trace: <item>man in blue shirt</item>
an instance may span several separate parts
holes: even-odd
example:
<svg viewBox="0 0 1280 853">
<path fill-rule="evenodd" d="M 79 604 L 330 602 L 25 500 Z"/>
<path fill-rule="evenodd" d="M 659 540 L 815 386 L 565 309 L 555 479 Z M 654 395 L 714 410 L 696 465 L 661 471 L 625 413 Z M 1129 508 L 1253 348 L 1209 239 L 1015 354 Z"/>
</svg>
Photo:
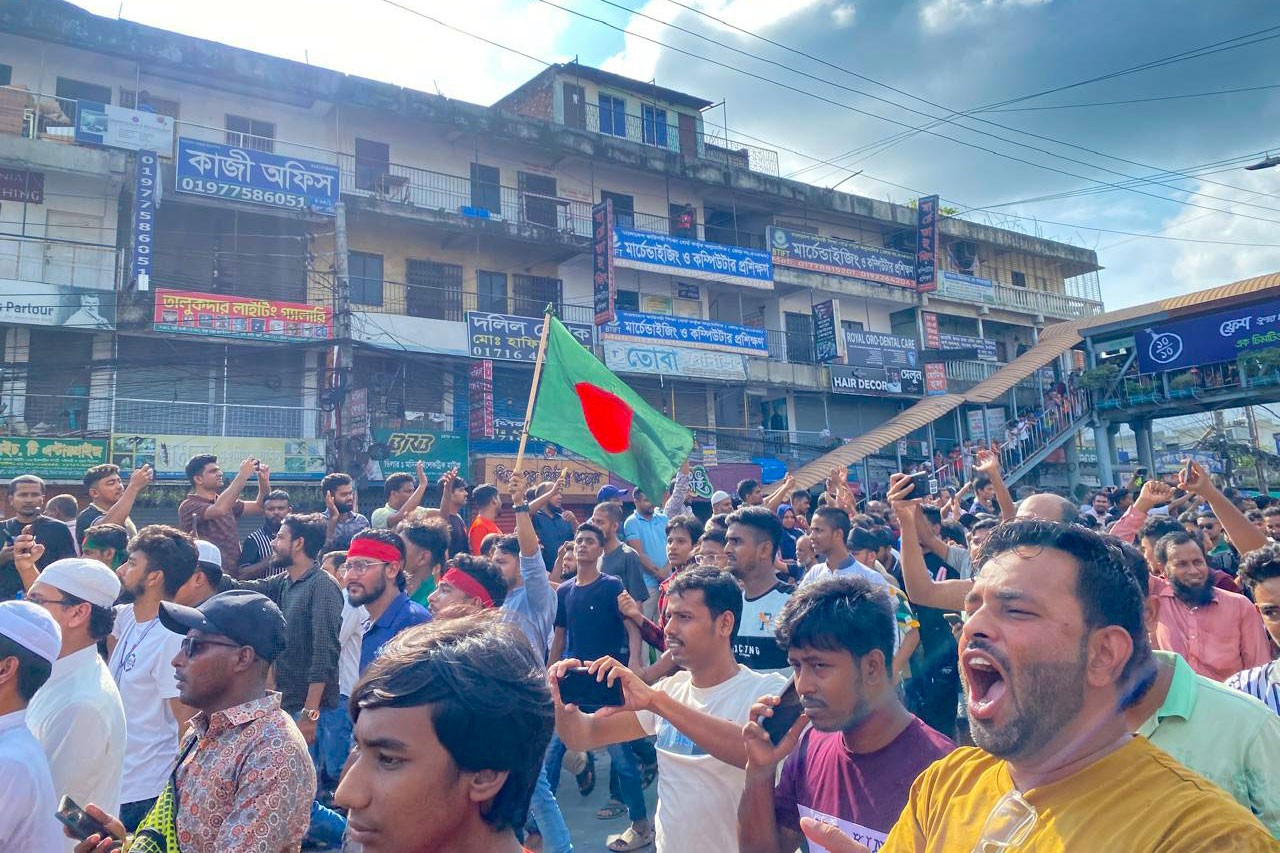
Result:
<svg viewBox="0 0 1280 853">
<path fill-rule="evenodd" d="M 650 597 L 641 605 L 645 615 L 653 621 L 657 618 L 658 589 L 663 579 L 668 575 L 666 551 L 666 528 L 668 520 L 666 515 L 656 510 L 655 505 L 639 487 L 633 491 L 635 511 L 625 520 L 621 537 L 627 545 L 636 552 L 645 571 L 644 579 Z"/>
<path fill-rule="evenodd" d="M 410 600 L 403 590 L 405 583 L 404 573 L 405 547 L 399 535 L 384 529 L 366 529 L 353 536 L 343 568 L 349 600 L 353 607 L 364 606 L 369 614 L 369 622 L 362 639 L 359 669 L 362 674 L 378 653 L 384 644 L 402 630 L 432 619 L 426 608 Z"/>
</svg>

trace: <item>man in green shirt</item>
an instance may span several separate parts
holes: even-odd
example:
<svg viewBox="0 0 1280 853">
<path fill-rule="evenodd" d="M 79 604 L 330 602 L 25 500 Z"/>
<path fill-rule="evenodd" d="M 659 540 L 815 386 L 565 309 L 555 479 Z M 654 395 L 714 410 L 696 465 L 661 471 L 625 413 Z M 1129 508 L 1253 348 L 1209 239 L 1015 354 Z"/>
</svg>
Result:
<svg viewBox="0 0 1280 853">
<path fill-rule="evenodd" d="M 402 521 L 409 519 L 421 504 L 428 482 L 425 475 L 423 461 L 418 461 L 416 468 L 416 486 L 414 477 L 404 472 L 398 472 L 387 476 L 384 485 L 387 503 L 373 511 L 370 521 L 372 528 L 395 530 Z"/>
</svg>

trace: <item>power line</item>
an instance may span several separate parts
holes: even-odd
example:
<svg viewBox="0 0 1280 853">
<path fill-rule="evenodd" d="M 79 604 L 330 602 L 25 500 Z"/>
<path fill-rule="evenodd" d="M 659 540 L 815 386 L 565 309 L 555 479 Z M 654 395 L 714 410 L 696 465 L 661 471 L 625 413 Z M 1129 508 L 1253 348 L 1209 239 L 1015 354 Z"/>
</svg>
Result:
<svg viewBox="0 0 1280 853">
<path fill-rule="evenodd" d="M 934 132 L 929 128 L 937 124 L 917 129 L 904 122 L 820 95 L 751 71 L 745 70 L 641 34 L 631 32 L 608 21 L 558 4 L 552 0 L 537 0 L 543 4 L 596 23 L 625 34 L 641 39 L 675 52 L 805 96 L 843 109 L 943 139 L 970 148 L 992 154 L 1001 158 L 1097 184 L 1101 186 L 1118 188 L 1163 201 L 1211 210 L 1231 215 L 1280 225 L 1280 219 L 1271 219 L 1234 212 L 1228 209 L 1218 208 L 1164 196 L 1116 183 L 1110 183 L 1045 164 L 1025 159 L 972 142 Z M 964 125 L 957 125 L 958 127 L 1014 145 L 1045 154 L 1051 157 L 1122 176 L 1128 180 L 1140 180 L 1131 175 L 1106 167 L 1069 157 L 1044 149 L 984 131 L 979 131 Z M 1223 201 L 1231 201 L 1220 197 L 1188 190 L 1158 181 L 1149 181 L 1193 196 L 1201 196 Z M 1071 147 L 1082 147 L 1016 129 L 1008 128 L 1016 132 Z M 821 82 L 861 94 L 865 94 L 841 85 L 815 78 Z M 695 33 L 691 33 L 733 51 L 743 52 Z M 1112 159 L 1121 159 L 1087 149 L 1081 149 Z M 1247 205 L 1270 211 L 1275 209 L 1259 205 Z M 923 115 L 929 115 L 906 107 L 899 107 Z M 1144 164 L 1135 163 L 1144 168 L 1159 168 Z M 937 123 L 946 123 L 949 119 L 940 119 Z M 985 123 L 999 126 L 994 123 L 979 119 Z M 616 5 L 607 0 L 601 0 L 612 5 Z M 798 71 L 797 72 L 805 76 L 814 77 Z M 1229 187 L 1244 192 L 1241 188 Z M 1279 33 L 1274 37 L 1280 38 Z"/>
<path fill-rule="evenodd" d="M 1201 98 L 1229 94 L 1262 91 L 1280 88 L 1280 84 L 1269 84 L 1258 86 L 1217 90 L 1208 92 L 1190 93 L 1108 101 L 1101 101 L 1033 107 L 996 108 L 983 111 L 989 113 L 1006 113 L 1088 108 L 1104 106 L 1121 105 Z"/>
</svg>

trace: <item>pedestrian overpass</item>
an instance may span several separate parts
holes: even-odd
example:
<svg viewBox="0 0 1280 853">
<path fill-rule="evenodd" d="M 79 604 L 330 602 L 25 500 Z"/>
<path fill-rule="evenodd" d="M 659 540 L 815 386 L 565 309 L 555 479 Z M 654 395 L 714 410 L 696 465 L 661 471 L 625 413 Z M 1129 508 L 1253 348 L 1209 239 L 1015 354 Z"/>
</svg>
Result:
<svg viewBox="0 0 1280 853">
<path fill-rule="evenodd" d="M 1115 434 L 1125 422 L 1135 432 L 1140 463 L 1155 471 L 1151 426 L 1156 419 L 1280 400 L 1280 272 L 1179 296 L 1049 326 L 1028 351 L 964 393 L 926 397 L 878 427 L 803 466 L 795 474 L 798 485 L 807 489 L 822 482 L 833 467 L 851 467 L 946 416 L 999 404 L 1015 388 L 1057 362 L 1064 377 L 1071 368 L 1071 350 L 1083 350 L 1086 369 L 1081 376 L 1083 402 L 1033 430 L 1034 435 L 1014 452 L 1002 452 L 1005 481 L 1012 485 L 1062 447 L 1078 472 L 1075 436 L 1086 427 L 1094 430 L 1099 476 L 1103 484 L 1116 484 Z"/>
</svg>

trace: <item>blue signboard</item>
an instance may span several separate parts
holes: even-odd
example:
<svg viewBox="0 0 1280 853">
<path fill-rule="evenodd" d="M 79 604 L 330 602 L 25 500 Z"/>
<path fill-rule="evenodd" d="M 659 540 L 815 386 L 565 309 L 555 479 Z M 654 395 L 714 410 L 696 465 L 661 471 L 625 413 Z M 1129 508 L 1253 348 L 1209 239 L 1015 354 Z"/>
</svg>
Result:
<svg viewBox="0 0 1280 853">
<path fill-rule="evenodd" d="M 940 281 L 939 294 L 945 296 L 972 302 L 994 303 L 995 299 L 993 282 L 988 279 L 944 270 L 939 273 Z"/>
<path fill-rule="evenodd" d="M 846 343 L 846 364 L 858 367 L 877 367 L 918 368 L 919 355 L 916 339 L 896 335 L 865 331 L 845 330 L 844 335 Z"/>
<path fill-rule="evenodd" d="M 601 340 L 617 340 L 644 343 L 658 341 L 674 343 L 691 348 L 717 350 L 764 357 L 769 353 L 765 330 L 692 318 L 618 311 L 616 321 L 601 329 Z"/>
<path fill-rule="evenodd" d="M 148 289 L 149 276 L 152 265 L 153 242 L 158 183 L 158 159 L 155 151 L 139 151 L 137 157 L 134 193 L 131 267 L 132 277 L 140 290 Z"/>
<path fill-rule="evenodd" d="M 339 197 L 340 176 L 336 166 L 318 162 L 297 159 L 245 148 L 179 137 L 176 167 L 176 191 L 183 193 L 219 197 L 256 204 L 310 211 L 332 216 Z"/>
<path fill-rule="evenodd" d="M 871 281 L 914 289 L 916 285 L 916 263 L 911 254 L 890 249 L 863 245 L 847 241 L 794 232 L 777 226 L 771 226 L 766 229 L 766 238 L 772 252 L 772 258 L 775 265 L 809 270 L 844 277 Z"/>
<path fill-rule="evenodd" d="M 613 266 L 663 273 L 678 272 L 687 277 L 728 282 L 763 289 L 772 289 L 772 261 L 768 252 L 734 246 L 729 246 L 625 228 L 615 228 L 613 238 Z"/>
<path fill-rule="evenodd" d="M 1139 368 L 1144 373 L 1170 370 L 1217 362 L 1232 361 L 1251 352 L 1280 346 L 1280 299 L 1272 299 L 1265 302 L 1212 313 L 1142 329 L 1135 336 Z"/>
<path fill-rule="evenodd" d="M 543 319 L 484 312 L 471 311 L 466 314 L 471 358 L 532 363 L 536 361 L 539 344 L 543 329 Z M 590 350 L 594 346 L 593 326 L 566 322 L 565 327 L 582 346 Z"/>
</svg>

